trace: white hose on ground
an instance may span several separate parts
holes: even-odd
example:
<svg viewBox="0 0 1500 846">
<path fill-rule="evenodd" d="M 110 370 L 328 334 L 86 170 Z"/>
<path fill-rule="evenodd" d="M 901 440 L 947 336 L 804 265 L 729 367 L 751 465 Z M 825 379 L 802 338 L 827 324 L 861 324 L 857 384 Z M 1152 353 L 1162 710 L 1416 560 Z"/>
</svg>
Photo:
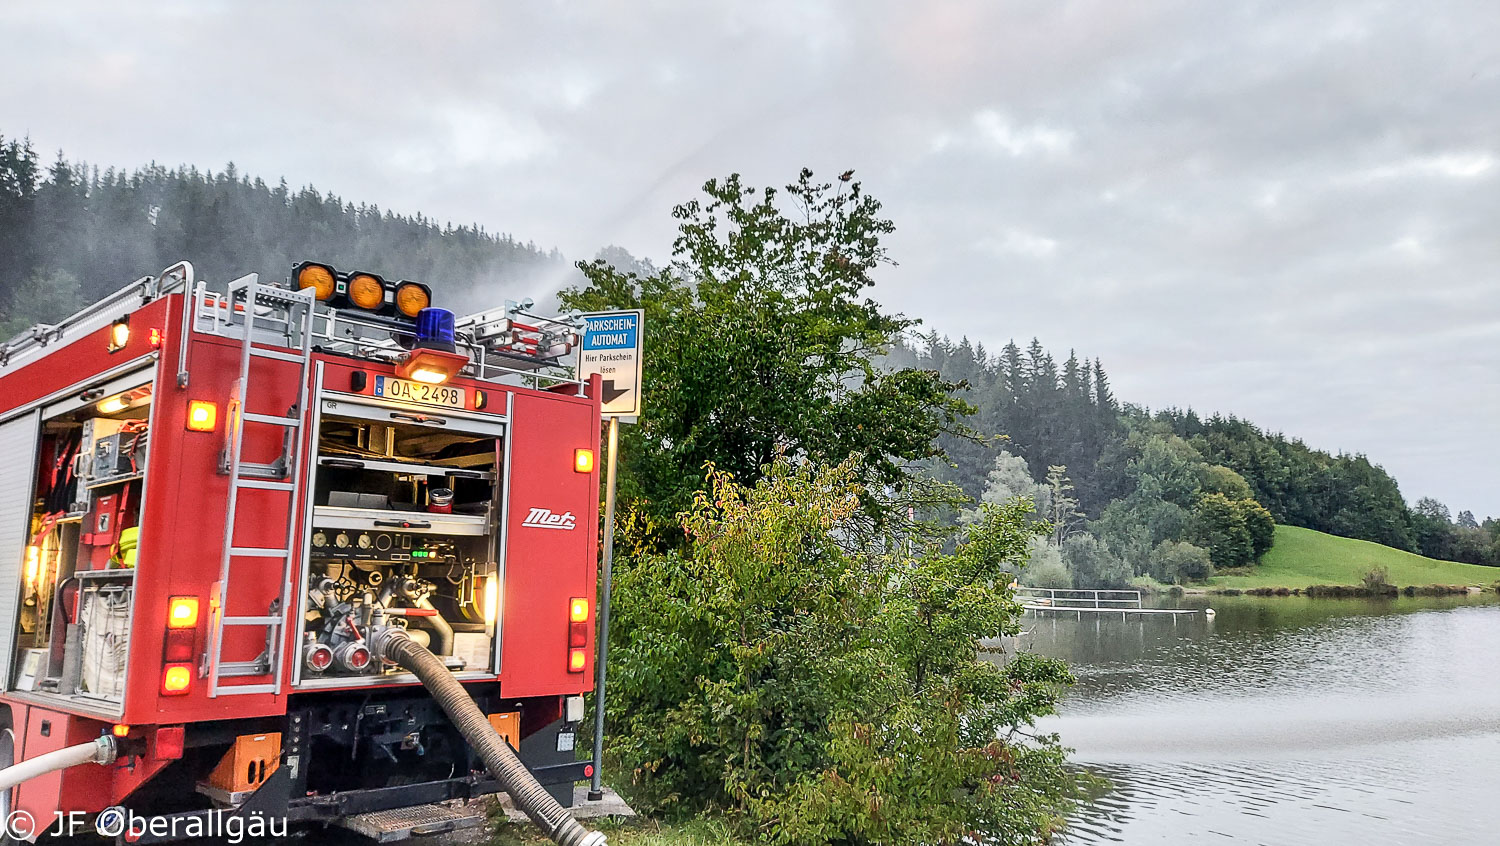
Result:
<svg viewBox="0 0 1500 846">
<path fill-rule="evenodd" d="M 118 757 L 115 738 L 109 735 L 103 735 L 95 740 L 47 753 L 0 770 L 0 791 L 7 790 L 21 783 L 42 775 L 86 763 L 107 764 L 113 763 Z"/>
</svg>

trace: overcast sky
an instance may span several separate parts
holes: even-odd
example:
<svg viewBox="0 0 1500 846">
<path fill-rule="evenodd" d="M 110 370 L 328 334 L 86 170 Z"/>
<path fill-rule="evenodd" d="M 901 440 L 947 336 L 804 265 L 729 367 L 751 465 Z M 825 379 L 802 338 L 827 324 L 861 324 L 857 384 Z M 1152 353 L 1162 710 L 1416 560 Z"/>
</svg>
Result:
<svg viewBox="0 0 1500 846">
<path fill-rule="evenodd" d="M 995 350 L 1010 337 L 1102 358 L 1122 399 L 1235 413 L 1328 450 L 1362 451 L 1394 473 L 1409 501 L 1428 494 L 1481 516 L 1500 512 L 1500 3 L 939 2 L 573 3 L 212 3 L 5 3 L 0 10 L 0 132 L 101 165 L 193 164 L 303 183 L 396 210 L 476 223 L 584 258 L 610 242 L 661 261 L 673 235 L 668 211 L 709 177 L 739 170 L 754 184 L 787 183 L 804 164 L 830 177 L 852 167 L 899 227 L 874 295 L 943 333 L 971 336 Z"/>
</svg>

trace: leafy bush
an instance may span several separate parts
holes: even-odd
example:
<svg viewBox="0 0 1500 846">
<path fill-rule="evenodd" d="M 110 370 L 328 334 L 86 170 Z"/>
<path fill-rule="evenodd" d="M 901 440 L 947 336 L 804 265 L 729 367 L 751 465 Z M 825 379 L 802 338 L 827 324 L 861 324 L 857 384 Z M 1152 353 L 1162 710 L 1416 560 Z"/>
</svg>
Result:
<svg viewBox="0 0 1500 846">
<path fill-rule="evenodd" d="M 1028 567 L 1021 579 L 1027 586 L 1041 588 L 1063 590 L 1072 588 L 1075 584 L 1072 575 L 1060 558 L 1054 554 Z"/>
<path fill-rule="evenodd" d="M 1211 560 L 1209 551 L 1190 543 L 1170 541 L 1162 541 L 1153 552 L 1153 571 L 1163 582 L 1178 583 L 1185 581 L 1205 581 L 1214 575 L 1215 567 Z"/>
<path fill-rule="evenodd" d="M 707 810 L 720 812 L 747 838 L 783 844 L 961 843 L 977 832 L 1005 843 L 1041 843 L 1056 828 L 1077 783 L 1054 736 L 1032 736 L 1024 728 L 1054 707 L 1058 693 L 1072 679 L 1060 662 L 1022 653 L 1003 663 L 978 659 L 978 640 L 1017 632 L 1019 609 L 1007 588 L 1039 529 L 1026 521 L 1029 503 L 990 506 L 952 542 L 899 560 L 848 547 L 861 493 L 851 465 L 820 471 L 777 461 L 754 488 L 737 485 L 726 473 L 710 470 L 707 488 L 681 520 L 691 543 L 683 552 L 649 553 L 623 565 L 615 586 L 609 744 L 632 774 L 632 800 L 645 810 L 680 817 Z"/>
<path fill-rule="evenodd" d="M 1130 565 L 1119 557 L 1113 554 L 1107 546 L 1090 534 L 1080 533 L 1069 537 L 1061 544 L 1061 556 L 1068 569 L 1073 574 L 1074 583 L 1083 588 L 1119 589 L 1127 586 L 1134 574 Z"/>
<path fill-rule="evenodd" d="M 1241 499 L 1233 502 L 1234 509 L 1244 523 L 1251 540 L 1251 563 L 1258 562 L 1272 547 L 1275 537 L 1275 522 L 1270 512 L 1253 499 Z"/>
<path fill-rule="evenodd" d="M 1066 566 L 1058 548 L 1042 537 L 1033 537 L 1030 542 L 1030 549 L 1025 568 L 1021 574 L 1019 581 L 1029 586 L 1056 589 L 1067 589 L 1073 587 L 1074 583 L 1072 575 Z"/>
<path fill-rule="evenodd" d="M 1245 567 L 1256 563 L 1273 545 L 1275 533 L 1275 523 L 1270 512 L 1253 499 L 1232 500 L 1220 493 L 1207 493 L 1199 497 L 1193 513 L 1192 541 L 1209 550 L 1214 567 L 1221 568 Z"/>
</svg>

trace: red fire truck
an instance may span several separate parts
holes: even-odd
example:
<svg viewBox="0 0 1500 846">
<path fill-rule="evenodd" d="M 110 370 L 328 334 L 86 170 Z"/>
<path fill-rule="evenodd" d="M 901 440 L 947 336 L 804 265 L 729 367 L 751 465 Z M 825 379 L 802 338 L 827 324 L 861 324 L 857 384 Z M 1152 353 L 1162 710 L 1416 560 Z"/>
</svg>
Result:
<svg viewBox="0 0 1500 846">
<path fill-rule="evenodd" d="M 0 451 L 9 475 L 0 490 L 0 768 L 7 836 L 20 840 L 78 825 L 115 835 L 122 814 L 172 823 L 126 830 L 117 837 L 139 842 L 180 839 L 216 815 L 344 825 L 385 839 L 462 824 L 469 818 L 439 802 L 513 789 L 518 778 L 565 806 L 593 768 L 574 752 L 593 665 L 600 385 L 576 379 L 568 365 L 576 328 L 510 306 L 460 320 L 433 305 L 427 286 L 305 261 L 277 285 L 247 275 L 214 292 L 184 262 L 139 281 L 59 324 L 38 326 L 0 350 Z M 502 739 L 528 772 L 497 773 L 481 733 Z M 439 690 L 478 705 L 481 732 Z"/>
</svg>

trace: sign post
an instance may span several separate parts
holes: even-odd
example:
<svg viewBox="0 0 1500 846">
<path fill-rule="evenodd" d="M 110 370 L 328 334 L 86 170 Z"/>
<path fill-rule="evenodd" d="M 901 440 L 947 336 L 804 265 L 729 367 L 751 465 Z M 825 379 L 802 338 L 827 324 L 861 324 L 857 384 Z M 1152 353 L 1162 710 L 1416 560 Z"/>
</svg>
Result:
<svg viewBox="0 0 1500 846">
<path fill-rule="evenodd" d="M 636 418 L 640 414 L 643 358 L 643 313 L 639 310 L 581 315 L 584 325 L 580 348 L 579 379 L 585 379 L 597 373 L 601 376 L 602 412 L 609 424 L 599 625 L 596 665 L 595 721 L 592 756 L 593 772 L 588 799 L 596 802 L 603 798 L 602 761 L 612 568 L 619 427 L 621 417 Z"/>
</svg>

